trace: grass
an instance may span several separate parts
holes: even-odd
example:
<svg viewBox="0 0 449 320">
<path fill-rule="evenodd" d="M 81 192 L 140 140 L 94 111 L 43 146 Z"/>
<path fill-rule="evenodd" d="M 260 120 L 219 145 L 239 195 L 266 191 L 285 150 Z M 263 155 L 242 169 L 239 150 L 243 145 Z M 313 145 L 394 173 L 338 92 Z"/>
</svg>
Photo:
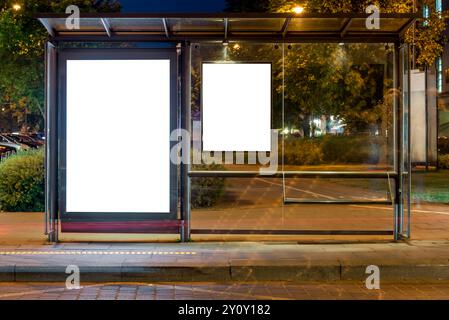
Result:
<svg viewBox="0 0 449 320">
<path fill-rule="evenodd" d="M 449 204 L 449 170 L 439 170 L 441 171 L 429 172 L 416 172 L 412 173 L 412 199 L 418 202 L 422 201 L 427 202 L 437 202 L 442 203 Z"/>
<path fill-rule="evenodd" d="M 428 172 L 422 171 L 412 172 L 412 202 L 428 202 L 449 204 L 449 170 L 441 170 Z M 388 184 L 386 179 L 330 179 L 327 181 L 343 186 L 363 189 L 366 190 L 388 190 Z"/>
</svg>

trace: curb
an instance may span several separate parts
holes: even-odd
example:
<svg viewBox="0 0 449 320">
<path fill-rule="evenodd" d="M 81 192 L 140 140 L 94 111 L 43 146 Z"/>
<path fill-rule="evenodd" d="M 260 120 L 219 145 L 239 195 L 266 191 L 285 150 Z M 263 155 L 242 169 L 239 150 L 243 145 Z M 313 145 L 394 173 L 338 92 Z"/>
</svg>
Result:
<svg viewBox="0 0 449 320">
<path fill-rule="evenodd" d="M 366 265 L 337 265 L 318 265 L 314 266 L 302 265 L 281 266 L 277 265 L 255 266 L 159 266 L 80 266 L 80 280 L 86 282 L 208 282 L 245 281 L 282 281 L 315 282 L 364 281 L 369 275 L 365 273 Z M 380 266 L 381 281 L 415 282 L 423 281 L 430 282 L 449 281 L 449 265 L 444 264 L 436 265 L 386 265 Z M 0 282 L 65 282 L 68 276 L 65 272 L 67 266 L 0 266 Z"/>
</svg>

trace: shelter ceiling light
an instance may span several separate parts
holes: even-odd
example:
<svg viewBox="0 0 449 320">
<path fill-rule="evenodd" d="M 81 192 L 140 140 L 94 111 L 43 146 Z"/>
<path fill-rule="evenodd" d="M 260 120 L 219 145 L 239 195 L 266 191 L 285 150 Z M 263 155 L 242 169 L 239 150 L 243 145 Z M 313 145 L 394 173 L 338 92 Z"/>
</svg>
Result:
<svg viewBox="0 0 449 320">
<path fill-rule="evenodd" d="M 299 6 L 295 6 L 292 10 L 293 13 L 297 14 L 301 14 L 304 10 L 304 8 L 303 7 L 298 5 Z"/>
</svg>

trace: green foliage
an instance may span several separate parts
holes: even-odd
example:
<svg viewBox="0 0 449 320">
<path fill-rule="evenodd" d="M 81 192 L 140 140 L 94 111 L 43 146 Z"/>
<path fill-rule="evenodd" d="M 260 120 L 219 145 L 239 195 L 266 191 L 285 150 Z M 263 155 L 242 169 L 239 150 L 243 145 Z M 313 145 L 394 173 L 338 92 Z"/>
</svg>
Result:
<svg viewBox="0 0 449 320">
<path fill-rule="evenodd" d="M 439 139 L 438 140 L 438 153 L 441 154 L 449 154 L 449 139 L 445 139 L 441 138 Z"/>
<path fill-rule="evenodd" d="M 0 209 L 4 211 L 19 211 L 23 212 L 34 211 L 44 211 L 44 148 L 37 150 L 23 151 L 6 159 L 4 162 L 0 163 Z"/>
<path fill-rule="evenodd" d="M 449 169 L 449 154 L 447 154 L 439 156 L 439 162 L 438 160 L 439 168 L 442 169 Z"/>
<path fill-rule="evenodd" d="M 82 12 L 94 12 L 117 11 L 121 9 L 117 1 L 101 0 L 68 0 L 58 1 L 36 0 L 23 1 L 1 0 L 0 5 L 0 107 L 2 111 L 0 115 L 0 130 L 15 130 L 11 126 L 9 119 L 13 119 L 18 125 L 27 129 L 29 125 L 42 130 L 44 114 L 43 108 L 44 102 L 44 45 L 47 35 L 45 28 L 34 18 L 34 14 L 45 12 L 55 12 L 64 13 L 67 5 L 77 5 Z M 21 9 L 17 11 L 11 7 L 16 3 L 21 5 Z M 39 119 L 31 124 L 30 119 Z"/>
<path fill-rule="evenodd" d="M 327 135 L 322 137 L 305 139 L 301 138 L 292 138 L 285 141 L 284 148 L 284 156 L 285 164 L 290 165 L 305 165 L 336 164 L 378 164 L 381 160 L 382 138 L 370 136 L 339 136 Z"/>
<path fill-rule="evenodd" d="M 288 125 L 295 125 L 299 123 L 304 132 L 305 136 L 310 136 L 309 122 L 312 115 L 333 115 L 344 121 L 348 132 L 367 132 L 370 126 L 374 126 L 381 122 L 383 114 L 374 108 L 381 102 L 384 92 L 389 86 L 388 79 L 384 73 L 384 65 L 387 61 L 390 48 L 383 45 L 353 44 L 342 46 L 335 44 L 302 44 L 292 46 L 285 54 L 285 80 L 284 85 L 277 88 L 278 92 L 285 89 L 286 113 L 290 119 L 286 119 Z"/>
<path fill-rule="evenodd" d="M 19 212 L 35 211 L 39 212 L 44 210 L 44 148 L 37 150 L 23 151 L 6 159 L 6 160 L 0 163 L 0 209 L 4 211 Z M 191 199 L 193 208 L 211 207 L 216 204 L 223 194 L 225 186 L 225 178 L 220 178 L 212 177 L 210 178 L 193 178 L 191 186 Z M 198 165 L 194 166 L 194 170 L 225 170 L 224 166 L 215 164 L 211 165 Z"/>
<path fill-rule="evenodd" d="M 191 206 L 194 208 L 201 208 L 214 206 L 222 196 L 224 192 L 225 184 L 225 179 L 217 177 L 205 177 L 201 178 L 191 178 Z M 225 170 L 225 167 L 223 165 L 213 164 L 211 165 L 194 165 L 192 169 L 195 170 Z"/>
<path fill-rule="evenodd" d="M 415 27 L 408 30 L 405 37 L 407 42 L 414 45 L 417 53 L 416 60 L 416 64 L 420 67 L 430 67 L 434 66 L 436 58 L 442 55 L 444 47 L 444 42 L 447 40 L 444 35 L 444 31 L 446 28 L 446 24 L 445 19 L 449 18 L 449 13 L 448 11 L 440 13 L 435 11 L 435 0 L 423 0 L 422 3 L 430 9 L 430 14 L 428 18 L 421 18 L 415 26 Z"/>
<path fill-rule="evenodd" d="M 379 141 L 379 137 L 365 136 L 332 136 L 328 135 L 323 137 L 321 145 L 323 156 L 323 162 L 327 164 L 334 164 L 365 163 L 374 164 L 379 163 L 380 157 L 381 141 Z"/>
<path fill-rule="evenodd" d="M 417 203 L 424 202 L 435 202 L 449 204 L 449 191 L 448 187 L 449 175 L 449 170 L 439 170 L 437 171 L 419 171 L 413 172 L 412 179 L 412 200 Z"/>
<path fill-rule="evenodd" d="M 323 163 L 323 153 L 319 139 L 294 139 L 290 140 L 286 140 L 284 146 L 284 160 L 286 164 L 293 165 L 314 165 Z"/>
<path fill-rule="evenodd" d="M 417 3 L 418 12 L 421 12 L 425 4 L 430 10 L 430 16 L 426 19 L 420 19 L 414 28 L 410 28 L 406 34 L 405 39 L 407 43 L 415 45 L 416 51 L 416 63 L 418 67 L 433 67 L 436 58 L 442 54 L 445 38 L 443 32 L 446 28 L 445 19 L 449 18 L 449 12 L 439 13 L 435 11 L 435 0 L 424 0 L 420 1 L 406 0 L 300 0 L 269 0 L 269 4 L 262 0 L 260 6 L 254 5 L 251 7 L 252 11 L 291 12 L 294 7 L 301 5 L 306 13 L 347 13 L 351 12 L 364 13 L 367 7 L 372 4 L 377 5 L 382 13 L 406 13 L 413 12 L 413 4 Z M 228 0 L 228 11 L 238 11 L 240 10 L 249 11 L 245 0 Z"/>
</svg>

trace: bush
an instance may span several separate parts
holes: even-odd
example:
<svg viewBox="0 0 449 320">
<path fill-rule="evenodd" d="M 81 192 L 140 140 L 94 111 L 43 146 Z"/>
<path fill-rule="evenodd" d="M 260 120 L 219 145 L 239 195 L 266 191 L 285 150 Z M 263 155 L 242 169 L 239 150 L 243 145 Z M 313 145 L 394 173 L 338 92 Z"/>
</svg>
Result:
<svg viewBox="0 0 449 320">
<path fill-rule="evenodd" d="M 0 209 L 4 211 L 17 212 L 40 212 L 45 210 L 44 189 L 45 191 L 44 150 L 43 149 L 28 151 L 22 151 L 0 163 Z M 215 205 L 224 193 L 225 182 L 224 178 L 193 178 L 191 186 L 192 208 L 210 207 Z M 224 166 L 215 164 L 211 165 L 199 165 L 193 167 L 197 170 L 225 170 Z"/>
<path fill-rule="evenodd" d="M 327 135 L 322 138 L 322 144 L 321 146 L 323 154 L 323 161 L 326 163 L 336 164 L 359 163 L 364 163 L 375 164 L 379 163 L 380 158 L 379 154 L 381 146 L 380 145 L 377 137 L 369 136 L 335 136 Z"/>
<path fill-rule="evenodd" d="M 191 178 L 191 204 L 192 208 L 198 208 L 211 207 L 215 205 L 222 196 L 224 192 L 225 184 L 225 179 L 217 177 L 204 177 L 200 178 Z M 196 165 L 192 166 L 192 170 L 196 170 L 200 171 L 205 170 L 225 170 L 225 167 L 222 165 L 213 164 L 211 165 Z"/>
<path fill-rule="evenodd" d="M 449 154 L 449 139 L 447 138 L 439 138 L 438 141 L 438 152 L 441 154 Z"/>
<path fill-rule="evenodd" d="M 285 141 L 285 163 L 289 165 L 308 165 L 331 164 L 341 164 L 364 163 L 375 164 L 379 163 L 381 156 L 380 156 L 382 145 L 381 137 L 365 136 L 342 136 L 326 135 L 321 137 L 308 139 L 300 138 L 290 138 Z M 280 145 L 280 152 L 282 151 Z"/>
<path fill-rule="evenodd" d="M 439 168 L 442 169 L 449 169 L 449 154 L 447 154 L 439 157 Z"/>
<path fill-rule="evenodd" d="M 285 164 L 292 165 L 314 165 L 321 164 L 323 159 L 323 153 L 318 139 L 293 139 L 291 140 L 286 140 L 284 145 L 285 149 L 284 154 L 284 158 Z M 279 150 L 282 152 L 282 149 Z M 280 144 L 280 148 L 282 147 Z"/>
<path fill-rule="evenodd" d="M 34 211 L 40 212 L 45 210 L 44 190 L 45 186 L 44 155 L 44 150 L 42 148 L 38 150 L 22 151 L 8 158 L 0 164 L 0 209 L 4 211 L 18 212 L 21 211 L 25 212 Z"/>
</svg>

